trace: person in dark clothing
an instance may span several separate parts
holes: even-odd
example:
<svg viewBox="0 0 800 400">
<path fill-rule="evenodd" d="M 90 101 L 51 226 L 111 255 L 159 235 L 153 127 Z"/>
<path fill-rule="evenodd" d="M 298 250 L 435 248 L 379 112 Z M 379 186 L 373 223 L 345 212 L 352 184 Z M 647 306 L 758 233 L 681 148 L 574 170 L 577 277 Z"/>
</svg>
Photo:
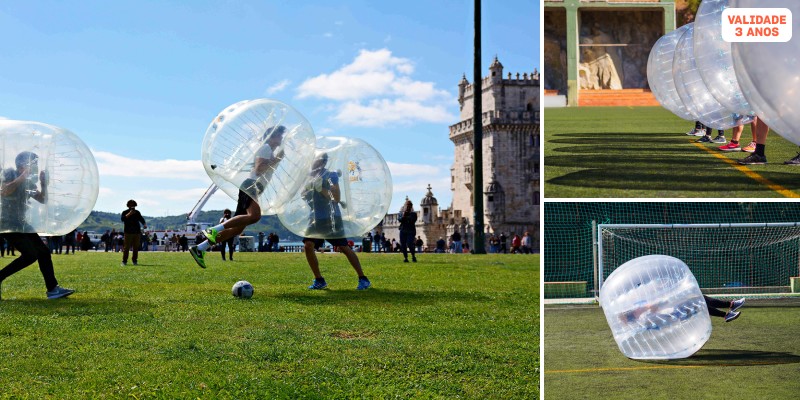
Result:
<svg viewBox="0 0 800 400">
<path fill-rule="evenodd" d="M 436 243 L 435 253 L 445 253 L 446 242 L 445 242 L 444 238 L 440 237 L 438 241 Z"/>
<path fill-rule="evenodd" d="M 2 283 L 5 279 L 37 261 L 45 282 L 47 299 L 55 299 L 70 296 L 75 290 L 60 287 L 55 276 L 50 250 L 43 242 L 42 239 L 32 226 L 27 223 L 25 217 L 29 199 L 33 199 L 42 204 L 46 204 L 48 179 L 45 171 L 38 172 L 38 155 L 27 150 L 18 154 L 15 159 L 16 169 L 10 168 L 3 171 L 0 177 L 0 194 L 2 198 L 0 214 L 0 231 L 4 231 L 3 238 L 11 245 L 20 251 L 21 255 L 6 266 L 0 271 L 0 299 Z"/>
<path fill-rule="evenodd" d="M 703 296 L 707 306 L 709 315 L 717 317 L 725 318 L 725 322 L 730 322 L 738 318 L 740 314 L 737 310 L 743 306 L 745 302 L 745 298 L 738 299 L 730 302 L 717 299 L 705 295 Z M 728 308 L 727 312 L 720 310 L 720 308 Z"/>
<path fill-rule="evenodd" d="M 219 242 L 222 259 L 224 262 L 226 259 L 225 254 L 227 245 L 229 252 L 229 257 L 230 261 L 233 261 L 234 250 L 235 248 L 235 242 L 234 244 L 235 237 L 231 237 L 224 241 Z M 225 209 L 223 212 L 223 218 L 222 216 L 218 224 L 223 224 L 227 221 L 231 219 L 231 210 Z"/>
<path fill-rule="evenodd" d="M 411 252 L 413 262 L 417 262 L 414 244 L 415 240 L 416 230 L 417 213 L 413 209 L 413 203 L 409 200 L 406 201 L 398 219 L 400 224 L 399 228 L 400 234 L 400 247 L 404 257 L 404 262 L 408 264 L 408 251 Z"/>
<path fill-rule="evenodd" d="M 72 230 L 72 231 L 65 235 L 64 244 L 66 248 L 66 251 L 62 254 L 69 254 L 71 247 L 72 253 L 74 256 L 76 244 L 76 230 Z"/>
<path fill-rule="evenodd" d="M 502 253 L 507 254 L 508 252 L 507 242 L 507 238 L 504 233 L 501 233 L 499 237 L 500 246 L 498 252 L 498 253 Z"/>
<path fill-rule="evenodd" d="M 451 235 L 451 239 L 453 244 L 453 253 L 455 254 L 459 254 L 463 252 L 462 241 L 462 239 L 460 234 L 457 230 Z"/>
<path fill-rule="evenodd" d="M 121 213 L 121 220 L 124 224 L 124 236 L 123 253 L 122 266 L 127 265 L 129 250 L 133 249 L 132 261 L 134 265 L 138 265 L 138 254 L 141 244 L 141 234 L 142 232 L 140 224 L 147 230 L 147 226 L 145 220 L 139 211 L 135 209 L 137 203 L 133 200 L 129 200 L 126 205 L 129 208 Z"/>
</svg>

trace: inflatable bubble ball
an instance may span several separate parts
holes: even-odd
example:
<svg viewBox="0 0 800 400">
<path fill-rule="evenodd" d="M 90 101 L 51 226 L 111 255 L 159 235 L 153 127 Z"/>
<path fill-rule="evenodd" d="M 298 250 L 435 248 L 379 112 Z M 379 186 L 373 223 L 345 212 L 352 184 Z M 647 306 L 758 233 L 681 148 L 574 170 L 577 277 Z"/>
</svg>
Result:
<svg viewBox="0 0 800 400">
<path fill-rule="evenodd" d="M 276 214 L 281 206 L 299 189 L 308 172 L 314 155 L 315 137 L 310 123 L 297 111 L 290 106 L 275 100 L 259 99 L 238 102 L 226 108 L 215 117 L 206 131 L 202 145 L 201 154 L 202 163 L 208 175 L 216 185 L 233 199 L 238 199 L 240 189 L 258 203 L 264 215 Z"/>
<path fill-rule="evenodd" d="M 722 28 L 722 13 L 728 6 L 728 0 L 704 0 L 700 5 L 695 18 L 693 46 L 694 58 L 701 76 L 709 91 L 719 103 L 732 112 L 744 115 L 752 115 L 754 111 L 744 96 L 737 80 L 733 64 L 731 43 L 723 40 L 721 32 Z"/>
<path fill-rule="evenodd" d="M 673 65 L 673 74 L 676 84 L 677 91 L 685 106 L 695 115 L 697 119 L 706 126 L 721 130 L 729 129 L 735 126 L 752 122 L 752 117 L 732 112 L 725 107 L 716 100 L 703 80 L 694 58 L 693 44 L 694 40 L 694 27 L 690 26 L 682 36 L 676 47 Z"/>
<path fill-rule="evenodd" d="M 604 283 L 600 291 L 600 303 L 619 349 L 626 356 L 632 359 L 675 359 L 689 357 L 700 349 L 710 337 L 712 328 L 706 304 L 697 282 L 687 265 L 679 259 L 664 255 L 649 255 L 628 261 L 613 271 Z"/>
<path fill-rule="evenodd" d="M 96 203 L 99 187 L 98 168 L 91 151 L 78 136 L 68 130 L 43 123 L 28 121 L 0 120 L 0 164 L 2 168 L 0 175 L 4 191 L 0 198 L 0 233 L 18 232 L 37 233 L 46 236 L 63 235 L 78 227 L 88 216 Z"/>
<path fill-rule="evenodd" d="M 784 138 L 800 146 L 800 71 L 800 40 L 796 37 L 800 29 L 800 2 L 793 0 L 730 0 L 730 7 L 745 8 L 788 8 L 792 13 L 792 29 L 795 36 L 786 43 L 732 43 L 733 63 L 737 79 L 744 95 L 758 117 Z"/>
<path fill-rule="evenodd" d="M 386 163 L 378 151 L 362 140 L 342 137 L 319 137 L 312 165 L 306 172 L 304 184 L 278 215 L 281 222 L 287 229 L 300 236 L 313 238 L 328 239 L 350 237 L 359 237 L 378 225 L 388 211 L 392 195 L 392 186 L 391 175 Z"/>
<path fill-rule="evenodd" d="M 696 117 L 688 110 L 678 95 L 672 70 L 675 50 L 677 44 L 680 38 L 689 27 L 685 25 L 663 36 L 656 42 L 652 48 L 648 58 L 647 69 L 647 75 L 649 87 L 659 103 L 665 108 L 679 117 L 688 120 L 695 121 Z"/>
</svg>

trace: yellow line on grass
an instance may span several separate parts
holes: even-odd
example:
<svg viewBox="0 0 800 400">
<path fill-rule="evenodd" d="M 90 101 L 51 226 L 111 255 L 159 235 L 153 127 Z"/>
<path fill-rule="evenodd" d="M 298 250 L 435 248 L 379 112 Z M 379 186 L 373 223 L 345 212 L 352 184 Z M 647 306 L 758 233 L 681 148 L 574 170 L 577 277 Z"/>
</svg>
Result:
<svg viewBox="0 0 800 400">
<path fill-rule="evenodd" d="M 770 189 L 788 198 L 800 198 L 800 194 L 795 193 L 791 190 L 773 182 L 748 168 L 747 166 L 740 164 L 736 161 L 722 155 L 707 147 L 702 144 L 694 142 L 691 142 L 692 144 L 727 163 L 746 175 L 748 177 L 766 186 Z"/>
<path fill-rule="evenodd" d="M 782 364 L 784 363 L 772 362 L 755 362 L 751 363 L 721 364 L 687 365 L 671 365 L 653 366 L 631 367 L 605 368 L 582 369 L 566 370 L 555 370 L 545 371 L 545 374 L 572 373 L 607 372 L 620 371 L 654 370 L 659 369 L 683 369 L 702 368 L 725 367 L 757 366 L 766 365 L 773 365 Z"/>
</svg>

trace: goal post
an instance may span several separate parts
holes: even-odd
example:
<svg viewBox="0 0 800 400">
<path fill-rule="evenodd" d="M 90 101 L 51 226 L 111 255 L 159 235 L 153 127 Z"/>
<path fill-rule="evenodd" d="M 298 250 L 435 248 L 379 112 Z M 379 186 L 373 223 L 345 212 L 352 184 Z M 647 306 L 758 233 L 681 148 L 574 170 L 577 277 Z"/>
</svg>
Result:
<svg viewBox="0 0 800 400">
<path fill-rule="evenodd" d="M 704 293 L 719 295 L 769 297 L 791 296 L 792 290 L 792 278 L 800 275 L 800 222 L 767 222 L 763 223 L 707 223 L 685 224 L 598 224 L 594 241 L 596 245 L 596 274 L 599 288 L 615 268 L 630 260 L 644 255 L 663 254 L 679 258 L 689 266 Z"/>
</svg>

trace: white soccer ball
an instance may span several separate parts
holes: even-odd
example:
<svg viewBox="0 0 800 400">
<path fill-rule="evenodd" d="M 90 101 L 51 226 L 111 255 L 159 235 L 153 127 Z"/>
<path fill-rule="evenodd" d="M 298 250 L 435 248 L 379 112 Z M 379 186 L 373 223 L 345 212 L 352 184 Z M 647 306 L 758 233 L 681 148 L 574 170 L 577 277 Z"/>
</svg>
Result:
<svg viewBox="0 0 800 400">
<path fill-rule="evenodd" d="M 234 297 L 245 299 L 248 299 L 252 297 L 254 293 L 254 287 L 248 282 L 243 280 L 235 283 L 232 288 L 232 293 Z"/>
</svg>

